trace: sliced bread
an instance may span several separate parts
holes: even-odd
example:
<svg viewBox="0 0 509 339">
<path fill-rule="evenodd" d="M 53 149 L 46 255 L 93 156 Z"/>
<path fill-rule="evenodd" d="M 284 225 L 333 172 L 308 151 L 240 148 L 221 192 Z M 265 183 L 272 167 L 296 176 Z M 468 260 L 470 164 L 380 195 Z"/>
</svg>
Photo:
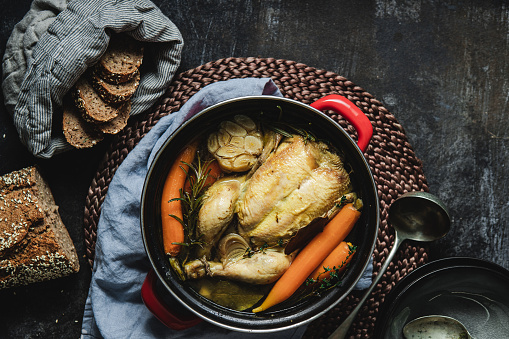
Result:
<svg viewBox="0 0 509 339">
<path fill-rule="evenodd" d="M 91 77 L 91 82 L 94 89 L 105 102 L 114 104 L 126 101 L 132 97 L 136 90 L 140 82 L 140 74 L 137 69 L 133 78 L 129 81 L 117 84 L 107 82 L 98 75 L 96 71 Z"/>
<path fill-rule="evenodd" d="M 64 103 L 63 124 L 63 133 L 67 141 L 76 148 L 85 148 L 92 147 L 104 138 L 104 134 L 115 134 L 121 131 L 126 125 L 131 112 L 131 99 L 140 84 L 141 78 L 139 68 L 143 60 L 143 46 L 140 42 L 125 34 L 112 34 L 109 45 L 97 64 L 80 77 L 73 88 L 72 93 L 74 103 L 70 105 Z"/>
<path fill-rule="evenodd" d="M 140 42 L 125 34 L 112 34 L 109 44 L 107 49 L 98 62 L 95 67 L 95 71 L 104 79 L 109 82 L 116 83 L 121 83 L 126 82 L 132 79 L 143 62 L 143 58 L 144 48 Z"/>
<path fill-rule="evenodd" d="M 97 125 L 97 128 L 104 133 L 109 134 L 116 134 L 122 130 L 127 124 L 129 117 L 131 109 L 131 101 L 129 100 L 122 104 L 119 110 L 119 115 L 112 120 L 108 122 Z"/>
<path fill-rule="evenodd" d="M 70 144 L 76 148 L 89 148 L 94 146 L 98 143 L 103 140 L 104 136 L 93 124 L 86 122 L 83 118 L 81 113 L 73 103 L 71 98 L 65 98 L 63 105 L 63 121 L 62 126 L 64 137 Z"/>
<path fill-rule="evenodd" d="M 89 122 L 96 123 L 102 123 L 110 121 L 119 115 L 120 104 L 110 104 L 105 102 L 92 87 L 86 76 L 82 76 L 77 82 L 75 86 L 75 104 L 81 112 L 84 119 Z"/>
<path fill-rule="evenodd" d="M 3 242 L 0 252 L 0 289 L 43 281 L 62 277 L 79 271 L 79 260 L 73 243 L 65 226 L 62 221 L 49 186 L 36 167 L 29 167 L 21 170 L 12 172 L 0 177 L 0 234 L 10 234 L 8 242 Z"/>
</svg>

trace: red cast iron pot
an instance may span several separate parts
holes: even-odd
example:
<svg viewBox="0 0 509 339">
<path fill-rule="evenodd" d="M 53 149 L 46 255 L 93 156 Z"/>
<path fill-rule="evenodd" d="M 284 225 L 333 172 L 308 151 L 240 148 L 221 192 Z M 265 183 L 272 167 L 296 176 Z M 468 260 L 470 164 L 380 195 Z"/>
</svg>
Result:
<svg viewBox="0 0 509 339">
<path fill-rule="evenodd" d="M 363 154 L 372 135 L 372 127 L 370 121 L 358 107 L 344 97 L 337 95 L 329 95 L 315 102 L 310 106 L 290 99 L 268 96 L 241 97 L 219 103 L 203 110 L 188 120 L 172 135 L 166 141 L 158 152 L 147 174 L 141 199 L 141 227 L 145 248 L 154 270 L 149 274 L 142 289 L 142 297 L 147 307 L 162 321 L 171 328 L 178 329 L 186 328 L 204 320 L 221 327 L 233 330 L 247 332 L 273 332 L 300 326 L 317 318 L 332 308 L 350 293 L 369 264 L 375 245 L 379 222 L 379 204 L 376 186 L 368 164 Z M 341 286 L 329 290 L 316 297 L 312 297 L 292 303 L 283 303 L 268 310 L 257 314 L 247 311 L 236 311 L 216 304 L 200 295 L 184 282 L 181 282 L 172 270 L 163 250 L 161 228 L 160 205 L 163 185 L 170 167 L 179 151 L 197 134 L 217 126 L 220 122 L 237 114 L 256 116 L 262 112 L 265 119 L 272 117 L 275 121 L 279 118 L 288 123 L 300 125 L 304 124 L 319 138 L 329 141 L 344 153 L 345 161 L 351 168 L 351 177 L 355 190 L 363 201 L 364 205 L 362 215 L 347 239 L 358 246 L 356 254 L 343 279 Z M 340 126 L 320 110 L 332 110 L 339 114 L 355 127 L 358 135 L 357 144 Z"/>
</svg>

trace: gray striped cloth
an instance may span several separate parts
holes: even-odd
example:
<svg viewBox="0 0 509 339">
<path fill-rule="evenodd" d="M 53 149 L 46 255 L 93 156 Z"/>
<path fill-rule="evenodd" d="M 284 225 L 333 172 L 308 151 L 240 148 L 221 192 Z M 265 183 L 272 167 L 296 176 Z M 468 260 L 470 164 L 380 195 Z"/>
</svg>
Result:
<svg viewBox="0 0 509 339">
<path fill-rule="evenodd" d="M 82 74 L 91 66 L 96 63 L 105 51 L 112 33 L 126 32 L 134 38 L 146 43 L 140 84 L 133 98 L 131 115 L 139 114 L 153 106 L 166 90 L 180 63 L 183 40 L 178 29 L 150 0 L 72 0 L 66 5 L 66 0 L 35 0 L 26 16 L 17 24 L 8 41 L 3 59 L 3 78 L 2 87 L 6 106 L 12 116 L 21 140 L 36 157 L 49 158 L 56 154 L 72 148 L 63 137 L 60 125 L 62 99 Z"/>
</svg>

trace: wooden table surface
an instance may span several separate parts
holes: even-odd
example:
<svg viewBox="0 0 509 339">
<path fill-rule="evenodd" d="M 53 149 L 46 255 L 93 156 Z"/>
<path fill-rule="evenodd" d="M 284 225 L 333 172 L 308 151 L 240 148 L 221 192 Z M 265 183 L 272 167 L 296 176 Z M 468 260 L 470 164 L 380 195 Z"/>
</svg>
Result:
<svg viewBox="0 0 509 339">
<path fill-rule="evenodd" d="M 430 260 L 458 255 L 490 260 L 509 270 L 509 179 L 509 5 L 507 1 L 400 1 L 388 0 L 366 1 L 218 1 L 155 0 L 156 5 L 180 28 L 185 43 L 179 72 L 225 57 L 269 57 L 296 61 L 344 76 L 376 97 L 401 123 L 417 156 L 422 160 L 430 191 L 444 201 L 451 213 L 452 229 L 445 238 L 431 245 Z M 63 220 L 67 226 L 79 254 L 82 267 L 78 274 L 58 280 L 0 292 L 0 338 L 76 338 L 80 336 L 81 320 L 91 274 L 84 257 L 83 213 L 87 191 L 106 149 L 104 144 L 90 150 L 72 151 L 44 160 L 33 157 L 20 142 L 10 117 L 2 103 L 0 110 L 0 175 L 38 163 L 50 183 Z M 13 28 L 29 9 L 30 0 L 11 1 L 1 0 L 0 22 L 1 54 Z"/>
</svg>

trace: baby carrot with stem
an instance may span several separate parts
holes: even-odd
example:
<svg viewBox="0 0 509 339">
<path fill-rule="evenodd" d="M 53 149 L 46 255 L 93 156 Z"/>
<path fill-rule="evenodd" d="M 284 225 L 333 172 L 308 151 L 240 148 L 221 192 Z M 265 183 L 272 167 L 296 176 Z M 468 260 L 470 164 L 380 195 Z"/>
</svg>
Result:
<svg viewBox="0 0 509 339">
<path fill-rule="evenodd" d="M 183 219 L 181 201 L 177 199 L 181 197 L 180 191 L 183 190 L 187 175 L 189 165 L 193 162 L 198 146 L 198 141 L 194 141 L 188 145 L 179 153 L 168 174 L 163 187 L 161 203 L 162 232 L 164 249 L 165 253 L 173 257 L 179 254 L 181 247 L 180 243 L 184 242 L 184 229 L 181 222 Z"/>
<path fill-rule="evenodd" d="M 361 213 L 356 203 L 348 203 L 338 213 L 324 228 L 322 232 L 317 235 L 304 247 L 284 274 L 279 279 L 272 288 L 268 295 L 261 305 L 253 310 L 254 314 L 265 310 L 288 299 L 331 252 L 335 248 L 343 241 L 353 228 Z"/>
</svg>

